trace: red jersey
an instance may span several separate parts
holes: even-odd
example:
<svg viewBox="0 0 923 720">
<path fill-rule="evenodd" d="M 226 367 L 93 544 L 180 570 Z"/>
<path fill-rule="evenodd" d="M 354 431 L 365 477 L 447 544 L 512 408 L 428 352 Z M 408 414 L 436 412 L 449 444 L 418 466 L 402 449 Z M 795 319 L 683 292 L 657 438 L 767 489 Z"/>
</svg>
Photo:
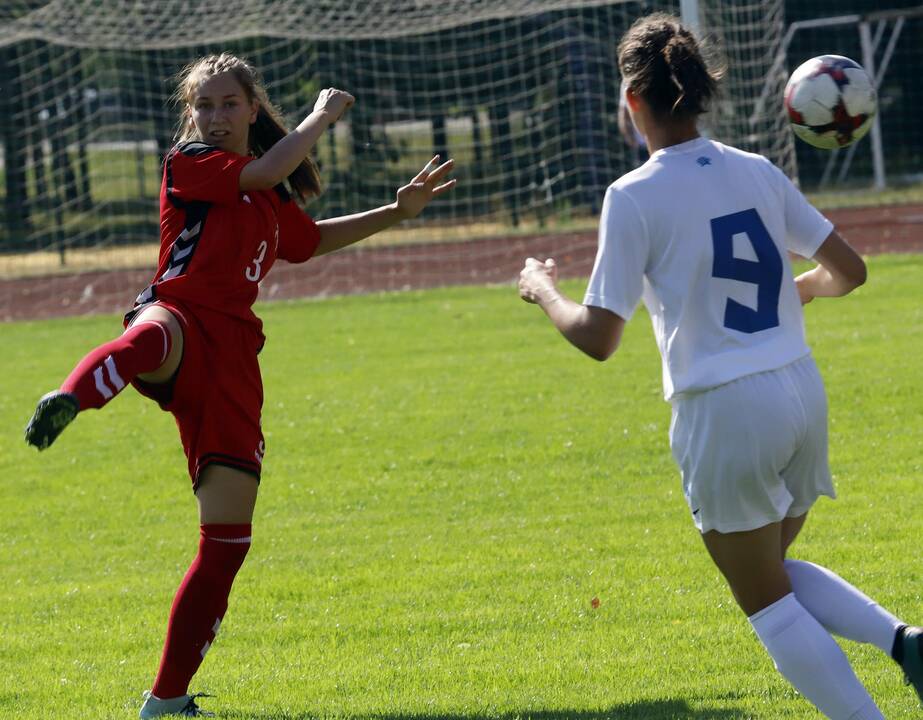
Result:
<svg viewBox="0 0 923 720">
<path fill-rule="evenodd" d="M 158 267 L 152 283 L 138 295 L 130 317 L 142 306 L 160 299 L 178 302 L 194 312 L 196 307 L 203 307 L 251 323 L 260 335 L 262 324 L 252 311 L 261 281 L 278 258 L 297 263 L 307 261 L 317 249 L 321 235 L 314 221 L 295 204 L 281 184 L 272 190 L 239 190 L 239 177 L 243 167 L 254 159 L 199 142 L 188 142 L 176 146 L 166 157 L 160 199 L 161 242 Z"/>
</svg>

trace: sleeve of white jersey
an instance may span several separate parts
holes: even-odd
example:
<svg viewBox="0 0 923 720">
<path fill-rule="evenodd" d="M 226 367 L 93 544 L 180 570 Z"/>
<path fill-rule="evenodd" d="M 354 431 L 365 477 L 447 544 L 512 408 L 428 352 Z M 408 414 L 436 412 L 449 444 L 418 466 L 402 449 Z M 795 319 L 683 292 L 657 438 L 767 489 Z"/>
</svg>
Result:
<svg viewBox="0 0 923 720">
<path fill-rule="evenodd" d="M 600 218 L 598 248 L 594 267 L 584 299 L 584 305 L 606 308 L 628 321 L 631 317 L 643 292 L 643 276 L 647 265 L 649 243 L 643 220 L 635 203 L 628 195 L 611 186 L 606 193 Z"/>
<path fill-rule="evenodd" d="M 815 208 L 808 201 L 801 192 L 781 170 L 773 166 L 777 174 L 778 181 L 781 185 L 784 204 L 786 232 L 786 249 L 806 258 L 812 258 L 833 229 L 833 224 Z"/>
</svg>

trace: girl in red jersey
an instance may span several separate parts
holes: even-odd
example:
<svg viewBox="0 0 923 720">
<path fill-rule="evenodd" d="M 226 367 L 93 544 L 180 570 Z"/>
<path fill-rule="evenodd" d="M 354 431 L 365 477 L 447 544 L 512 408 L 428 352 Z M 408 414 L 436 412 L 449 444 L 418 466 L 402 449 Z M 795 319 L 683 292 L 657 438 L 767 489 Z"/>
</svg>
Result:
<svg viewBox="0 0 923 720">
<path fill-rule="evenodd" d="M 320 191 L 318 172 L 308 155 L 317 140 L 355 101 L 349 93 L 333 88 L 322 90 L 313 110 L 294 131 L 287 133 L 254 68 L 242 59 L 226 54 L 203 58 L 184 68 L 175 96 L 182 108 L 178 143 L 165 159 L 160 203 L 161 247 L 157 272 L 125 318 L 126 331 L 119 337 L 91 351 L 58 388 L 41 399 L 26 430 L 26 441 L 41 450 L 49 446 L 80 411 L 102 407 L 130 383 L 175 416 L 198 503 L 201 524 L 199 550 L 173 601 L 159 672 L 139 714 L 143 718 L 202 715 L 187 687 L 215 636 L 224 615 L 233 581 L 250 547 L 252 520 L 265 446 L 259 423 L 263 397 L 257 354 L 264 344 L 261 322 L 252 311 L 259 284 L 278 257 L 294 263 L 337 250 L 419 214 L 432 198 L 449 190 L 456 181 L 441 182 L 454 163 L 434 160 L 397 193 L 396 202 L 367 212 L 315 222 L 292 200 L 292 193 L 302 200 Z"/>
</svg>

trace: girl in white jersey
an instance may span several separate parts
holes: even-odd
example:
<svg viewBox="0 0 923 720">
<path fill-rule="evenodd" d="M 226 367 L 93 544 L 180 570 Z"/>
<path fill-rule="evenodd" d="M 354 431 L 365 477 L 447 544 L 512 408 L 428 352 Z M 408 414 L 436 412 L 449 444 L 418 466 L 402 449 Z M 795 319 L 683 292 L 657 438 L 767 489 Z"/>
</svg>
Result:
<svg viewBox="0 0 923 720">
<path fill-rule="evenodd" d="M 784 558 L 819 495 L 834 496 L 827 460 L 827 410 L 823 384 L 805 341 L 801 306 L 815 298 L 845 295 L 863 283 L 867 273 L 862 260 L 777 168 L 764 158 L 701 138 L 696 121 L 716 92 L 719 73 L 710 71 L 692 34 L 670 15 L 655 14 L 636 21 L 619 45 L 619 65 L 632 118 L 652 154 L 647 162 L 609 186 L 600 223 L 598 255 L 583 305 L 568 299 L 557 289 L 555 261 L 527 259 L 518 284 L 522 299 L 539 305 L 568 341 L 595 359 L 605 360 L 616 350 L 624 327 L 642 297 L 651 316 L 662 359 L 665 395 L 673 407 L 670 440 L 692 516 L 707 549 L 780 672 L 826 716 L 840 720 L 883 718 L 830 633 L 875 645 L 895 659 L 923 700 L 923 659 L 920 628 L 907 626 L 831 571 L 811 563 Z M 787 251 L 814 259 L 817 266 L 793 279 Z"/>
</svg>

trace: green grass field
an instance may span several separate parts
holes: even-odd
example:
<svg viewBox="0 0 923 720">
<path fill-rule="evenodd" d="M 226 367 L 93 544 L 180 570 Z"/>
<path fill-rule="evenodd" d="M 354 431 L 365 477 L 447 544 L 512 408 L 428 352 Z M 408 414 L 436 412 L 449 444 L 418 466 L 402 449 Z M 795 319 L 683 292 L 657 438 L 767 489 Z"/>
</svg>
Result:
<svg viewBox="0 0 923 720">
<path fill-rule="evenodd" d="M 520 302 L 513 288 L 492 286 L 261 306 L 269 340 L 261 357 L 267 397 L 263 420 L 268 450 L 250 557 L 239 575 L 222 631 L 192 687 L 218 695 L 203 704 L 223 718 L 270 720 L 334 717 L 380 720 L 524 718 L 733 720 L 819 717 L 776 672 L 706 555 L 691 523 L 667 444 L 669 406 L 661 399 L 659 358 L 643 311 L 630 324 L 620 352 L 604 365 L 585 358 L 559 337 L 538 309 Z M 130 390 L 101 412 L 87 413 L 41 456 L 22 442 L 21 433 L 39 395 L 59 383 L 83 353 L 120 330 L 117 317 L 100 317 L 3 325 L 0 461 L 0 718 L 130 718 L 154 677 L 172 595 L 196 549 L 198 520 L 173 420 Z M 923 622 L 923 570 L 920 559 L 923 314 L 923 256 L 873 257 L 869 283 L 849 298 L 816 302 L 807 308 L 808 333 L 830 395 L 832 463 L 840 500 L 819 502 L 793 555 L 829 565 L 910 622 Z M 888 719 L 920 717 L 915 698 L 893 663 L 874 649 L 846 643 L 844 648 Z M 567 283 L 577 297 L 584 283 Z"/>
</svg>

